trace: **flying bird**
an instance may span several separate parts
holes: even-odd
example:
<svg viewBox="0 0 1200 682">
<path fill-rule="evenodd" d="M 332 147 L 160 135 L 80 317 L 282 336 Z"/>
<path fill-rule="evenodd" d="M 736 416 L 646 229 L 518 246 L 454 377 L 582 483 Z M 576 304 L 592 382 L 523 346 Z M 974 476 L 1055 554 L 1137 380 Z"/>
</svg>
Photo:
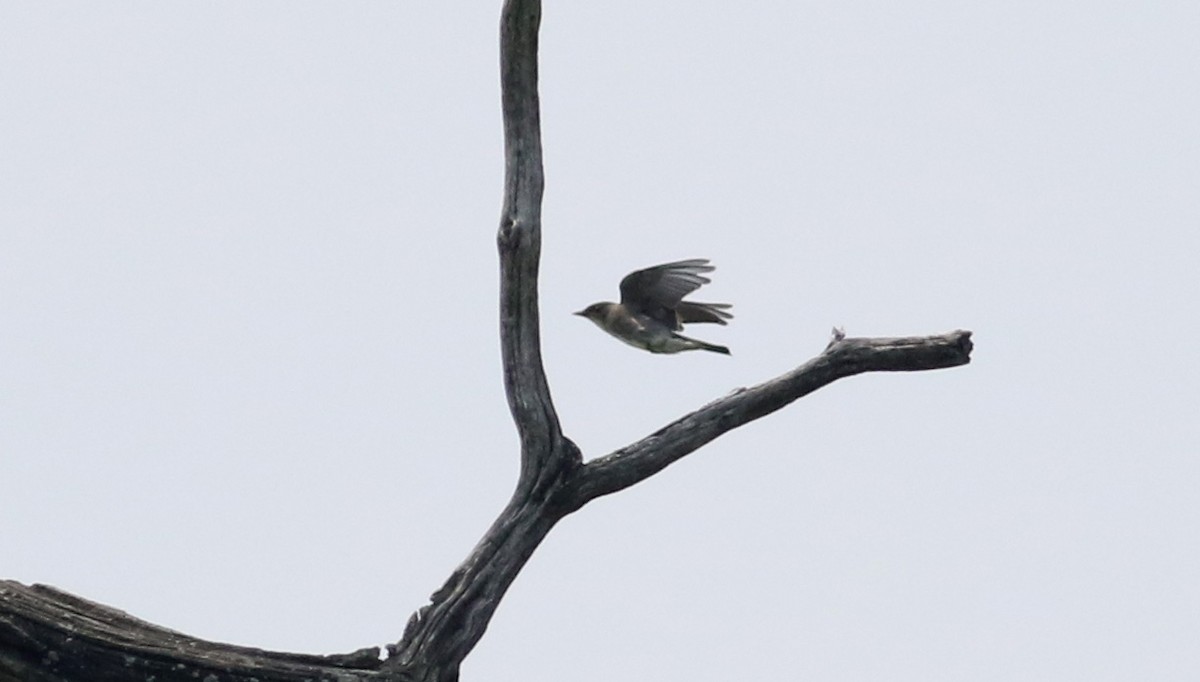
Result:
<svg viewBox="0 0 1200 682">
<path fill-rule="evenodd" d="M 724 325 L 733 317 L 728 311 L 730 304 L 683 301 L 683 298 L 711 280 L 703 275 L 714 270 L 707 259 L 690 259 L 650 267 L 630 273 L 620 283 L 621 303 L 597 302 L 574 314 L 587 318 L 609 334 L 632 346 L 654 353 L 675 353 L 691 350 L 704 350 L 730 355 L 728 348 L 684 336 L 678 333 L 686 323 L 713 323 Z"/>
</svg>

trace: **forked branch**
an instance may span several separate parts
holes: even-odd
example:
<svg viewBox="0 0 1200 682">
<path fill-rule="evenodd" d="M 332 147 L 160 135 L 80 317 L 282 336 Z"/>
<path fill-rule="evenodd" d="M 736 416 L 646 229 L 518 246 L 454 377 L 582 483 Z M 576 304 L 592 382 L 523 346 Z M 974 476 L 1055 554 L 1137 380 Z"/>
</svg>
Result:
<svg viewBox="0 0 1200 682">
<path fill-rule="evenodd" d="M 466 560 L 410 619 L 400 641 L 388 647 L 390 657 L 381 663 L 375 649 L 324 657 L 270 652 L 202 641 L 144 623 L 117 611 L 44 587 L 0 582 L 0 682 L 69 682 L 156 679 L 161 682 L 203 679 L 269 682 L 295 682 L 299 680 L 455 682 L 459 667 L 485 631 L 503 595 L 542 540 L 560 519 L 596 498 L 636 484 L 730 430 L 768 414 L 840 378 L 873 371 L 914 371 L 952 367 L 970 362 L 971 332 L 958 331 L 938 336 L 886 339 L 836 339 L 822 354 L 781 377 L 733 393 L 671 423 L 634 444 L 585 464 L 576 446 L 562 434 L 543 369 L 540 351 L 537 280 L 541 237 L 542 164 L 537 81 L 537 42 L 541 5 L 539 0 L 506 0 L 501 21 L 502 104 L 505 132 L 505 198 L 497 240 L 501 262 L 500 325 L 505 390 L 521 443 L 521 472 L 511 500 Z M 392 546 L 375 559 L 385 561 L 404 555 Z"/>
</svg>

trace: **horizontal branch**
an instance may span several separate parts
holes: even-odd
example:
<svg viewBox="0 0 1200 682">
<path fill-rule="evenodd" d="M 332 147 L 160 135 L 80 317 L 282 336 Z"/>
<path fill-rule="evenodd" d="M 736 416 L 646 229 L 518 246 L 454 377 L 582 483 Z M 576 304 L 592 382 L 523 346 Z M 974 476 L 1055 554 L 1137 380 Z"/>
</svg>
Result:
<svg viewBox="0 0 1200 682">
<path fill-rule="evenodd" d="M 839 379 L 866 372 L 889 371 L 920 371 L 953 367 L 969 363 L 972 347 L 971 332 L 960 330 L 937 336 L 896 338 L 842 338 L 840 332 L 822 354 L 786 374 L 751 388 L 740 389 L 669 424 L 638 442 L 587 463 L 577 471 L 566 497 L 568 507 L 577 508 L 598 497 L 619 491 L 643 480 L 730 430 L 771 413 L 810 393 Z"/>
<path fill-rule="evenodd" d="M 201 640 L 142 621 L 120 611 L 44 585 L 27 586 L 17 582 L 0 580 L 0 682 L 98 682 L 120 680 L 220 680 L 224 682 L 299 682 L 303 680 L 378 681 L 400 679 L 383 671 L 379 648 L 370 648 L 343 655 L 323 656 L 274 652 Z"/>
</svg>

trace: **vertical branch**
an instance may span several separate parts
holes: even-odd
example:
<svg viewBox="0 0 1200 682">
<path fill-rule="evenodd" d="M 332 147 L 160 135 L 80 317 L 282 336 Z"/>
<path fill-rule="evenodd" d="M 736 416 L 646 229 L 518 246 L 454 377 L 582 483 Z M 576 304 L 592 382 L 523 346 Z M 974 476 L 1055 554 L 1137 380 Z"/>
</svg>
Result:
<svg viewBox="0 0 1200 682">
<path fill-rule="evenodd" d="M 521 441 L 521 473 L 512 499 L 468 557 L 431 598 L 431 602 L 412 616 L 400 643 L 389 648 L 388 671 L 400 671 L 409 679 L 433 682 L 457 681 L 459 665 L 484 633 L 503 595 L 546 534 L 569 510 L 561 503 L 564 483 L 582 464 L 577 447 L 563 436 L 552 402 L 540 354 L 537 278 L 540 253 L 540 221 L 543 180 L 537 76 L 537 54 L 541 0 L 506 0 L 501 17 L 501 55 L 502 105 L 505 139 L 505 167 L 504 200 L 497 240 L 501 269 L 500 294 L 500 333 L 506 395 Z"/>
<path fill-rule="evenodd" d="M 506 396 L 522 442 L 522 465 L 518 490 L 530 490 L 545 471 L 573 463 L 569 448 L 564 449 L 562 434 L 543 369 L 540 348 L 537 279 L 541 240 L 541 204 L 544 184 L 540 130 L 537 56 L 541 6 L 540 0 L 506 0 L 501 19 L 501 56 L 502 106 L 505 140 L 505 187 L 502 213 L 497 239 L 501 266 L 500 327 Z"/>
</svg>

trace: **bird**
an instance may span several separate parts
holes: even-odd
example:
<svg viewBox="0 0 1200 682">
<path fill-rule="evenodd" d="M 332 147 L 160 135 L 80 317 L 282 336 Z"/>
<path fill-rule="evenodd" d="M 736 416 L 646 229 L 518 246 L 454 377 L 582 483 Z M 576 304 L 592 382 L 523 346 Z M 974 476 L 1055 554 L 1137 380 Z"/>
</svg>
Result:
<svg viewBox="0 0 1200 682">
<path fill-rule="evenodd" d="M 728 311 L 730 304 L 683 301 L 683 298 L 711 280 L 703 275 L 716 269 L 705 259 L 688 259 L 654 266 L 632 272 L 622 279 L 619 286 L 621 297 L 620 303 L 596 302 L 573 314 L 587 318 L 609 334 L 630 345 L 654 353 L 676 353 L 692 350 L 703 350 L 730 355 L 729 348 L 684 336 L 678 333 L 686 323 L 713 323 L 724 325 L 734 316 Z"/>
</svg>

